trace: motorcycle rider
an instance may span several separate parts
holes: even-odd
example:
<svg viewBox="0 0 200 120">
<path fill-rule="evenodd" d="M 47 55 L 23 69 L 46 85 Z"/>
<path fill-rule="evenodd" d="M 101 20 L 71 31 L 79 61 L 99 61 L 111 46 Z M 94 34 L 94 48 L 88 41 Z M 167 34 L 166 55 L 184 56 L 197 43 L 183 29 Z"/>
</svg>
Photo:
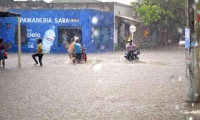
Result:
<svg viewBox="0 0 200 120">
<path fill-rule="evenodd" d="M 138 48 L 139 47 L 134 44 L 132 39 L 129 39 L 127 44 L 126 45 L 126 52 L 124 57 L 126 58 L 130 58 L 129 57 L 131 53 L 132 52 Z M 138 53 L 137 54 L 136 53 L 134 57 L 136 58 L 134 59 L 140 59 L 137 57 Z"/>
</svg>

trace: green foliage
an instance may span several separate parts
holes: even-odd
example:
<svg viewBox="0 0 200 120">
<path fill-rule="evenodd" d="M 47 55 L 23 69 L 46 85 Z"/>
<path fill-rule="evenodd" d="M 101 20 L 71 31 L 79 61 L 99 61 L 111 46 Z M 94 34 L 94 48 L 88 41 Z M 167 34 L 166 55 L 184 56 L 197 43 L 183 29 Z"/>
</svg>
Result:
<svg viewBox="0 0 200 120">
<path fill-rule="evenodd" d="M 151 5 L 153 6 L 147 5 L 143 4 L 145 5 L 140 6 L 142 7 L 136 8 L 136 12 L 139 13 L 140 17 L 144 20 L 146 26 L 150 26 L 152 24 L 157 22 L 163 17 L 172 19 L 175 17 L 170 13 L 172 12 L 166 11 L 165 10 L 161 8 L 156 5 Z"/>
<path fill-rule="evenodd" d="M 176 27 L 182 27 L 184 25 L 185 21 L 184 22 L 185 14 L 185 1 L 183 0 L 142 0 L 144 1 L 140 3 L 140 6 L 145 5 L 143 4 L 149 5 L 151 6 L 156 5 L 161 8 L 161 9 L 166 11 L 168 13 L 163 13 L 167 15 L 168 16 L 163 16 L 162 14 L 162 19 L 160 19 L 164 21 L 167 20 L 169 24 L 176 24 Z M 164 17 L 166 18 L 163 18 Z"/>
<path fill-rule="evenodd" d="M 137 12 L 138 13 L 140 18 L 143 19 L 144 23 L 149 30 L 150 30 L 150 34 L 154 34 L 154 33 L 158 36 L 156 37 L 160 36 L 160 39 L 172 39 L 172 37 L 177 37 L 173 39 L 179 40 L 178 39 L 181 35 L 177 32 L 177 28 L 182 28 L 184 29 L 186 23 L 185 12 L 186 11 L 185 6 L 185 0 L 137 0 L 140 2 L 132 2 L 133 10 Z M 167 36 L 170 38 L 164 37 L 162 36 Z M 168 35 L 163 35 L 163 33 L 167 34 Z"/>
<path fill-rule="evenodd" d="M 147 5 L 143 5 L 135 10 L 137 11 L 135 12 L 138 12 L 140 16 L 144 21 L 146 26 L 150 26 L 150 25 L 159 21 L 160 20 L 162 19 L 160 18 L 166 17 L 164 18 L 169 18 L 171 19 L 175 17 L 170 13 L 172 12 L 166 11 L 165 10 L 161 8 L 156 5 L 151 5 L 153 6 Z"/>
</svg>

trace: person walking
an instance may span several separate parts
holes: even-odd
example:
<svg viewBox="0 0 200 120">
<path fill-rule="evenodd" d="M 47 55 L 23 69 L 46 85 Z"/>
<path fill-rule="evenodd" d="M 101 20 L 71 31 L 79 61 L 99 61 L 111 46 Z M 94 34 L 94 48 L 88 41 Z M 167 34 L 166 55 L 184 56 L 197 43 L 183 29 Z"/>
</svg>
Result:
<svg viewBox="0 0 200 120">
<path fill-rule="evenodd" d="M 35 65 L 39 64 L 38 63 L 38 60 L 37 62 L 36 57 L 38 57 L 40 65 L 41 66 L 43 66 L 42 62 L 43 54 L 43 49 L 42 40 L 43 39 L 39 38 L 37 40 L 37 49 L 36 53 L 33 54 L 32 57 L 35 62 L 34 66 Z"/>
<path fill-rule="evenodd" d="M 5 66 L 5 60 L 4 55 L 6 47 L 4 44 L 3 40 L 4 39 L 0 38 L 0 64 L 1 66 L 1 61 L 2 59 L 3 69 Z"/>
</svg>

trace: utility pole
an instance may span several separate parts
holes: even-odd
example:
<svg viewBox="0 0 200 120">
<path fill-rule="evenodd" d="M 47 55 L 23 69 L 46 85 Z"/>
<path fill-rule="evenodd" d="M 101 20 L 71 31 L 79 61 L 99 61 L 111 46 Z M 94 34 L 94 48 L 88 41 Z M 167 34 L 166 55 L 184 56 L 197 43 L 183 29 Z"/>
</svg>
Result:
<svg viewBox="0 0 200 120">
<path fill-rule="evenodd" d="M 200 70 L 199 51 L 200 47 L 199 40 L 199 23 L 197 17 L 198 12 L 197 7 L 198 3 L 194 1 L 197 1 L 195 0 L 186 0 L 186 7 L 187 25 L 185 31 L 185 37 L 188 36 L 189 36 L 187 40 L 187 38 L 185 38 L 186 42 L 185 49 L 186 47 L 186 101 L 191 102 L 199 102 L 200 100 Z"/>
</svg>

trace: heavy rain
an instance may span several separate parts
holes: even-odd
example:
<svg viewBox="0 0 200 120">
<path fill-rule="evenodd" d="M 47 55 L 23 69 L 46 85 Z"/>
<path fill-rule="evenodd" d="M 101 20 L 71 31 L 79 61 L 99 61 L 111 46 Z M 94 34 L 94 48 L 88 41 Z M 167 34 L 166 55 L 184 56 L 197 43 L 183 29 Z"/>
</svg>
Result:
<svg viewBox="0 0 200 120">
<path fill-rule="evenodd" d="M 0 120 L 199 120 L 200 118 L 200 85 L 200 59 L 199 44 L 200 0 L 128 0 L 123 2 L 118 0 L 27 0 L 0 0 L 0 106 Z"/>
</svg>

